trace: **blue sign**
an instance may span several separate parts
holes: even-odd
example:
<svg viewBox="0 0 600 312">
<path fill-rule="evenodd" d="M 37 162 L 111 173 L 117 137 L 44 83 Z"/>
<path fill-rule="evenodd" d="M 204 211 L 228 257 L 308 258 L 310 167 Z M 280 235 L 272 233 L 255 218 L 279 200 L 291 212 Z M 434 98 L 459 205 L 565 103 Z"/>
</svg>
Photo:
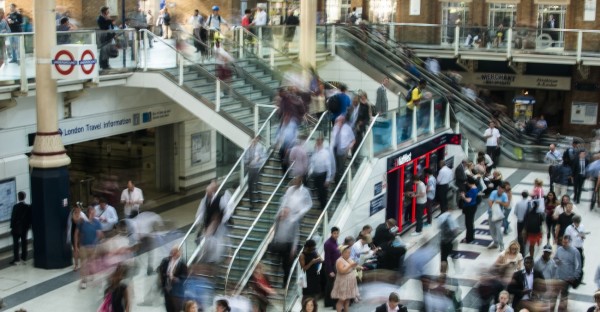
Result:
<svg viewBox="0 0 600 312">
<path fill-rule="evenodd" d="M 374 189 L 374 196 L 376 196 L 382 193 L 383 188 L 382 186 L 382 182 L 379 182 L 375 184 Z"/>
<path fill-rule="evenodd" d="M 383 195 L 381 195 L 371 200 L 370 205 L 370 216 L 371 216 L 385 208 L 385 198 L 387 198 Z"/>
</svg>

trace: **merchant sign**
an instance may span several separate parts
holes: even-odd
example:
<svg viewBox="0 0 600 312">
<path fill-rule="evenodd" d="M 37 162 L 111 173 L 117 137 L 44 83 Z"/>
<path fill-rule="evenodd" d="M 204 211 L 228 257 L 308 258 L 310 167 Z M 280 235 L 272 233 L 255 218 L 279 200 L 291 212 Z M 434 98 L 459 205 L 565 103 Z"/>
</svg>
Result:
<svg viewBox="0 0 600 312">
<path fill-rule="evenodd" d="M 571 77 L 542 76 L 526 75 L 521 75 L 501 73 L 461 73 L 463 78 L 462 83 L 467 84 L 474 84 L 478 86 L 484 87 L 488 86 L 493 87 L 522 88 L 537 89 L 570 90 L 571 84 Z"/>
</svg>

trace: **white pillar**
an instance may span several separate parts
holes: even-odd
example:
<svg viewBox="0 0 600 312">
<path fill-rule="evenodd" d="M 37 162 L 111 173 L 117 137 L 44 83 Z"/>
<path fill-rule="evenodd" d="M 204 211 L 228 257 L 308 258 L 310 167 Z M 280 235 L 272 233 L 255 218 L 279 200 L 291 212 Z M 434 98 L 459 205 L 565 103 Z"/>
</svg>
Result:
<svg viewBox="0 0 600 312">
<path fill-rule="evenodd" d="M 299 61 L 301 66 L 316 67 L 316 0 L 302 0 L 300 6 L 301 6 L 300 13 L 300 46 Z"/>
</svg>

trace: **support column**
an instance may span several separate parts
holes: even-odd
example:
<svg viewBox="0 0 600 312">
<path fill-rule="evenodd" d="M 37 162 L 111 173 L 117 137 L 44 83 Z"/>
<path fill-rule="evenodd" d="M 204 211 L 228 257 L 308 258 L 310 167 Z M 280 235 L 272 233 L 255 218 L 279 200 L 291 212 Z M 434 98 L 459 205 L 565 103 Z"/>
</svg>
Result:
<svg viewBox="0 0 600 312">
<path fill-rule="evenodd" d="M 35 51 L 36 73 L 36 104 L 37 130 L 30 162 L 31 168 L 32 216 L 34 263 L 35 267 L 48 269 L 63 268 L 71 265 L 71 248 L 66 242 L 66 227 L 70 206 L 68 201 L 69 195 L 69 176 L 67 167 L 70 163 L 70 159 L 67 155 L 61 140 L 61 134 L 58 130 L 57 85 L 55 80 L 51 79 L 51 48 L 56 45 L 55 12 L 55 0 L 35 0 L 34 7 Z"/>
<path fill-rule="evenodd" d="M 300 46 L 299 57 L 300 65 L 304 67 L 305 66 L 316 68 L 316 4 L 317 4 L 316 0 L 302 0 L 300 8 Z"/>
</svg>

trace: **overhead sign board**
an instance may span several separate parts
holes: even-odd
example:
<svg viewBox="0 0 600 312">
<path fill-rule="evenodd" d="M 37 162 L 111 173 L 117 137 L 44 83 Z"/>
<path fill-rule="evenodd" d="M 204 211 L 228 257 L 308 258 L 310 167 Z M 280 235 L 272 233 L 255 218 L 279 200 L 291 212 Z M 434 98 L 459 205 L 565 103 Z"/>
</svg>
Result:
<svg viewBox="0 0 600 312">
<path fill-rule="evenodd" d="M 63 45 L 57 45 L 52 50 L 52 58 L 51 62 L 52 66 L 52 79 L 71 80 L 91 79 L 98 76 L 98 68 L 97 64 L 98 60 L 97 53 L 97 49 L 96 45 L 67 44 Z"/>
<path fill-rule="evenodd" d="M 462 82 L 466 84 L 474 84 L 480 86 L 494 87 L 513 88 L 549 89 L 554 90 L 570 90 L 571 86 L 571 77 L 545 76 L 521 75 L 506 73 L 461 73 L 463 78 Z"/>
</svg>

